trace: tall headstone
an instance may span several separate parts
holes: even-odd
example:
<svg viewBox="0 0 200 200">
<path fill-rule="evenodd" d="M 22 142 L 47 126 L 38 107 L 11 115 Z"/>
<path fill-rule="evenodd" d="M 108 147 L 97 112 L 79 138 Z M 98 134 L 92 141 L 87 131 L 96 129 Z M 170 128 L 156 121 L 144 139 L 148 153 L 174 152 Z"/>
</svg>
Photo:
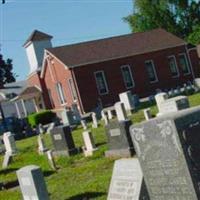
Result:
<svg viewBox="0 0 200 200">
<path fill-rule="evenodd" d="M 200 106 L 195 108 L 191 108 L 174 113 L 155 118 L 149 121 L 146 121 L 135 125 L 130 128 L 132 140 L 133 140 L 135 149 L 140 162 L 144 177 L 150 197 L 150 199 L 157 200 L 167 200 L 171 199 L 190 200 L 196 200 L 200 199 L 200 189 L 199 185 L 200 181 L 200 159 L 199 155 L 200 149 Z"/>
<path fill-rule="evenodd" d="M 159 111 L 160 113 L 160 104 L 166 100 L 167 98 L 168 100 L 168 96 L 167 93 L 161 92 L 163 93 L 159 93 L 155 95 L 155 100 Z"/>
<path fill-rule="evenodd" d="M 133 158 L 131 159 L 122 159 L 115 161 L 112 177 L 110 185 L 109 192 L 107 200 L 115 200 L 119 199 L 134 200 L 150 200 L 149 197 L 143 177 L 142 170 L 141 170 L 139 162 L 137 158 Z"/>
<path fill-rule="evenodd" d="M 114 103 L 116 104 L 114 105 L 118 121 L 123 121 L 127 120 L 127 115 L 125 109 L 124 104 L 120 102 L 116 102 L 118 103 Z"/>
<path fill-rule="evenodd" d="M 34 165 L 30 165 L 20 169 L 17 171 L 17 175 L 20 187 L 22 194 L 24 200 L 49 200 L 49 197 L 45 182 L 42 172 L 40 168 L 40 167 Z"/>
<path fill-rule="evenodd" d="M 108 118 L 104 110 L 102 110 L 101 113 L 102 118 L 104 121 L 105 125 L 109 124 L 108 123 Z"/>
<path fill-rule="evenodd" d="M 13 158 L 12 154 L 6 152 L 4 156 L 3 162 L 2 165 L 3 170 L 4 169 L 8 167 L 8 166 L 12 161 L 12 156 Z"/>
<path fill-rule="evenodd" d="M 84 130 L 87 130 L 87 124 L 86 120 L 81 120 L 81 124 Z"/>
<path fill-rule="evenodd" d="M 51 134 L 50 133 L 53 145 L 55 149 L 54 154 L 66 155 L 69 156 L 73 154 L 77 153 L 77 150 L 75 146 L 71 132 L 71 130 L 70 126 L 60 125 L 62 126 L 57 126 L 52 129 Z"/>
<path fill-rule="evenodd" d="M 120 102 L 124 104 L 125 109 L 128 114 L 132 114 L 131 113 L 134 108 L 134 106 L 132 102 L 132 96 L 131 91 L 127 91 L 127 92 L 120 93 L 119 96 Z"/>
<path fill-rule="evenodd" d="M 84 153 L 85 156 L 89 156 L 93 155 L 93 152 L 97 150 L 94 140 L 92 133 L 89 131 L 85 131 L 82 133 L 84 142 L 85 145 L 83 149 Z"/>
<path fill-rule="evenodd" d="M 39 134 L 37 140 L 38 138 L 38 151 L 40 155 L 41 153 L 41 155 L 45 153 L 43 152 L 46 152 L 48 150 L 45 146 L 44 140 L 42 136 L 40 135 L 42 134 Z"/>
<path fill-rule="evenodd" d="M 53 153 L 53 151 L 51 150 L 49 150 L 46 152 L 48 160 L 50 165 L 53 170 L 57 170 L 57 169 L 54 158 Z"/>
<path fill-rule="evenodd" d="M 94 128 L 98 128 L 98 122 L 97 117 L 95 112 L 92 112 L 91 117 L 92 115 L 92 127 Z"/>
<path fill-rule="evenodd" d="M 112 110 L 107 110 L 108 118 L 109 120 L 113 119 L 113 117 Z"/>
<path fill-rule="evenodd" d="M 53 122 L 49 124 L 46 132 L 48 133 L 46 134 L 50 134 L 51 130 L 55 127 L 55 122 Z"/>
<path fill-rule="evenodd" d="M 17 153 L 17 149 L 14 136 L 11 132 L 6 132 L 5 134 L 4 132 L 3 139 L 5 147 L 6 153 L 10 153 L 8 154 L 13 155 Z"/>
</svg>

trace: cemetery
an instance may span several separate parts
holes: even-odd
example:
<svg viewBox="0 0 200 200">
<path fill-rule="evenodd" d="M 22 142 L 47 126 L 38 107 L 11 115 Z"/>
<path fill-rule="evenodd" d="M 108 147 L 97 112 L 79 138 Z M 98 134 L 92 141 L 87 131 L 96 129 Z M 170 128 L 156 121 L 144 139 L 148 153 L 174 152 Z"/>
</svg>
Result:
<svg viewBox="0 0 200 200">
<path fill-rule="evenodd" d="M 2 135 L 1 151 L 0 160 L 2 164 L 0 171 L 0 199 L 12 200 L 36 198 L 40 200 L 63 200 L 102 199 L 115 200 L 119 199 L 142 200 L 147 200 L 151 199 L 155 200 L 184 199 L 198 200 L 200 196 L 198 185 L 200 177 L 199 173 L 200 161 L 198 156 L 199 148 L 199 136 L 198 136 L 200 120 L 200 95 L 198 91 L 194 94 L 185 96 L 173 96 L 169 98 L 165 93 L 158 93 L 155 97 L 155 101 L 148 101 L 142 102 L 132 110 L 126 102 L 122 103 L 123 99 L 115 104 L 111 107 L 103 110 L 101 119 L 97 118 L 94 113 L 90 113 L 84 116 L 78 125 L 70 127 L 68 124 L 53 125 L 51 124 L 49 129 L 39 124 L 35 135 L 15 139 L 13 133 L 7 132 Z"/>
</svg>

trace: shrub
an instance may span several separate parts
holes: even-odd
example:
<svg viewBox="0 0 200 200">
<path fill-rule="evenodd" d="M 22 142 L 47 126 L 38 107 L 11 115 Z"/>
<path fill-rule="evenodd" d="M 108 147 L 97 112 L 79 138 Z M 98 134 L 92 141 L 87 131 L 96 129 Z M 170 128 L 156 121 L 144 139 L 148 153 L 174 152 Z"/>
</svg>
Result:
<svg viewBox="0 0 200 200">
<path fill-rule="evenodd" d="M 28 122 L 32 128 L 38 126 L 36 125 L 43 124 L 41 125 L 47 124 L 54 121 L 56 117 L 56 114 L 53 112 L 49 110 L 45 110 L 37 113 L 30 114 L 28 117 Z"/>
</svg>

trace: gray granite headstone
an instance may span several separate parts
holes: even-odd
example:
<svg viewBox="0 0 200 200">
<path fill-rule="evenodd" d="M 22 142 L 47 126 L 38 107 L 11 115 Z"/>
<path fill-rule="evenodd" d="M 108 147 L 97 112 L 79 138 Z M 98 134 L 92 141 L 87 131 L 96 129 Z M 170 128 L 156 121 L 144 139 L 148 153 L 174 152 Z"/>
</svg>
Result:
<svg viewBox="0 0 200 200">
<path fill-rule="evenodd" d="M 200 199 L 200 144 L 200 107 L 195 107 L 160 117 L 135 125 L 130 128 L 132 138 L 137 155 L 139 158 L 140 163 L 149 194 L 151 199 L 156 200 L 196 200 Z"/>
<path fill-rule="evenodd" d="M 142 170 L 141 170 L 139 162 L 137 158 L 134 158 L 130 159 L 122 159 L 115 161 L 112 177 L 110 185 L 109 192 L 107 200 L 149 200 L 149 197 L 143 177 Z"/>
<path fill-rule="evenodd" d="M 55 149 L 54 154 L 67 155 L 69 156 L 73 154 L 77 153 L 77 148 L 76 150 L 75 146 L 71 132 L 71 130 L 70 126 L 61 125 L 54 127 L 51 131 L 51 136 L 52 142 L 54 146 Z"/>
<path fill-rule="evenodd" d="M 17 175 L 21 190 L 23 197 L 24 200 L 49 200 L 49 197 L 45 182 L 42 172 L 40 168 L 40 167 L 34 165 L 31 165 L 24 167 L 17 171 Z"/>
<path fill-rule="evenodd" d="M 134 154 L 134 150 L 132 141 L 130 135 L 129 128 L 132 123 L 130 120 L 122 121 L 115 120 L 117 119 L 110 121 L 108 125 L 105 126 L 106 130 L 106 133 L 108 142 L 108 146 L 109 150 L 105 152 L 106 157 L 129 157 L 133 155 Z"/>
</svg>

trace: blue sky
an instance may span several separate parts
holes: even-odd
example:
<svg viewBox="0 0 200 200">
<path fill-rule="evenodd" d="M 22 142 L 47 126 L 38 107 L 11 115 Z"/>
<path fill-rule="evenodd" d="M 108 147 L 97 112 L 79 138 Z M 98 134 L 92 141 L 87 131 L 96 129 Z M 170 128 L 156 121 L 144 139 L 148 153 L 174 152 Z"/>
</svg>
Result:
<svg viewBox="0 0 200 200">
<path fill-rule="evenodd" d="M 22 46 L 25 41 L 33 30 L 36 29 L 48 33 L 54 37 L 52 41 L 53 46 L 57 46 L 62 45 L 112 36 L 130 33 L 130 28 L 122 19 L 122 17 L 126 16 L 132 12 L 132 0 L 7 0 L 6 4 L 0 5 L 0 36 L 1 52 L 5 58 L 3 59 L 9 58 L 13 59 L 14 72 L 19 75 L 18 80 L 25 79 L 29 72 L 29 66 L 25 50 Z"/>
</svg>

